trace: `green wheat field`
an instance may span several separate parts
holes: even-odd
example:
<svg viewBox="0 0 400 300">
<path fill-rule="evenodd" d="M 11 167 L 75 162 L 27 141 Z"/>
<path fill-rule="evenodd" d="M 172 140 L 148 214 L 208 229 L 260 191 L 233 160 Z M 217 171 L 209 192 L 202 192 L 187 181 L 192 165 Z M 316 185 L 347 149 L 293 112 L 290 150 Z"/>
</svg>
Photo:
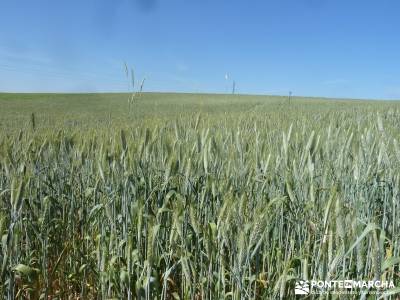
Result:
<svg viewBox="0 0 400 300">
<path fill-rule="evenodd" d="M 129 94 L 0 94 L 0 299 L 294 299 L 295 280 L 392 280 L 396 287 L 385 291 L 366 291 L 356 296 L 320 295 L 320 299 L 394 299 L 400 290 L 400 102 L 326 99 L 268 96 L 142 93 L 129 102 Z"/>
</svg>

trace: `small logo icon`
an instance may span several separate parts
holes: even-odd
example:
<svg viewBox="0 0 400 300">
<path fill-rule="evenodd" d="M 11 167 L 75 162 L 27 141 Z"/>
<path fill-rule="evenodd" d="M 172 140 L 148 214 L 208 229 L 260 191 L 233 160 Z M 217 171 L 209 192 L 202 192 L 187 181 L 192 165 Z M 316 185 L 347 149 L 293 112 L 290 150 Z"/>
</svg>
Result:
<svg viewBox="0 0 400 300">
<path fill-rule="evenodd" d="M 308 295 L 310 292 L 309 282 L 308 281 L 300 280 L 295 282 L 295 295 Z"/>
</svg>

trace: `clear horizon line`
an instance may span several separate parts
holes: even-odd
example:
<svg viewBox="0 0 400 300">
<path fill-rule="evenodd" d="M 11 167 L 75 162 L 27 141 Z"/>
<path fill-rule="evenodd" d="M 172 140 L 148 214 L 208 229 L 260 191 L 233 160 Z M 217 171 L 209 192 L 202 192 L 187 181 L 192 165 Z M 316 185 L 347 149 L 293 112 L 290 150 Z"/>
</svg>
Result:
<svg viewBox="0 0 400 300">
<path fill-rule="evenodd" d="M 144 91 L 141 93 L 148 94 L 187 94 L 210 95 L 215 95 L 238 96 L 256 96 L 263 97 L 261 96 L 277 97 L 289 97 L 289 95 L 278 94 L 270 93 L 272 94 L 264 93 L 265 94 L 257 93 L 234 93 L 236 94 L 221 92 L 207 92 L 195 91 L 191 92 L 177 91 L 170 91 L 155 90 L 151 91 Z M 0 94 L 72 94 L 70 95 L 79 94 L 129 94 L 133 92 L 129 91 L 109 91 L 103 90 L 101 91 L 40 91 L 0 91 Z M 400 99 L 374 98 L 362 98 L 342 97 L 320 96 L 300 95 L 292 94 L 291 97 L 294 98 L 307 98 L 318 99 L 341 100 L 366 101 L 389 101 L 391 102 L 400 101 Z"/>
</svg>

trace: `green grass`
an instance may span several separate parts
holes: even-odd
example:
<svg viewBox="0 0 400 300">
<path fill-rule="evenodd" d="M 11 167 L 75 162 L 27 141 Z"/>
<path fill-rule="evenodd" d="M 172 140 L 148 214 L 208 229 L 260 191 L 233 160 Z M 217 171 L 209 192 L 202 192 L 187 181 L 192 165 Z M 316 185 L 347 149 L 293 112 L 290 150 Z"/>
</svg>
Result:
<svg viewBox="0 0 400 300">
<path fill-rule="evenodd" d="M 286 97 L 188 94 L 161 94 L 145 93 L 129 107 L 127 94 L 0 94 L 0 234 L 2 238 L 0 257 L 0 293 L 4 299 L 48 299 L 285 299 L 294 297 L 295 279 L 316 279 L 393 280 L 399 287 L 400 181 L 400 102 L 294 98 L 290 106 Z M 358 299 L 360 295 L 348 297 Z"/>
<path fill-rule="evenodd" d="M 128 107 L 129 94 L 10 94 L 0 93 L 0 128 L 11 130 L 19 129 L 25 125 L 29 120 L 31 113 L 35 113 L 38 120 L 43 120 L 37 125 L 44 128 L 55 125 L 64 125 L 70 127 L 73 122 L 81 123 L 87 127 L 108 126 L 105 121 L 110 119 L 111 114 L 111 121 L 117 125 L 125 125 L 136 122 L 168 121 L 172 118 L 190 118 L 198 113 L 204 114 L 212 118 L 225 118 L 231 116 L 242 116 L 257 112 L 256 116 L 262 117 L 263 113 L 268 115 L 277 112 L 281 112 L 288 109 L 287 97 L 271 96 L 255 96 L 200 94 L 188 94 L 144 93 L 137 99 L 133 108 Z M 395 102 L 329 99 L 303 98 L 297 97 L 293 102 L 288 113 L 294 113 L 298 110 L 309 113 L 346 110 L 353 109 L 382 109 L 386 107 L 396 106 Z"/>
</svg>

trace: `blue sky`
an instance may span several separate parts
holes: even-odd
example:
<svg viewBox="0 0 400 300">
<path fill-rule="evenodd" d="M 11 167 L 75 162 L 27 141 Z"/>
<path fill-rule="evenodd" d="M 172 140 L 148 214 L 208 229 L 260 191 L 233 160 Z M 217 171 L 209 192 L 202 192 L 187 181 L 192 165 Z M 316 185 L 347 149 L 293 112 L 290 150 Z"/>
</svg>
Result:
<svg viewBox="0 0 400 300">
<path fill-rule="evenodd" d="M 124 60 L 135 69 L 137 81 L 146 76 L 145 91 L 211 92 L 223 93 L 228 91 L 232 80 L 236 80 L 238 93 L 267 94 L 287 94 L 290 89 L 296 95 L 361 98 L 400 99 L 400 36 L 399 1 L 289 0 L 264 1 L 206 0 L 199 1 L 181 0 L 78 0 L 60 1 L 40 0 L 0 0 L 0 91 L 88 92 L 105 91 L 127 91 L 129 87 L 122 68 Z M 228 72 L 229 80 L 224 78 Z"/>
</svg>

